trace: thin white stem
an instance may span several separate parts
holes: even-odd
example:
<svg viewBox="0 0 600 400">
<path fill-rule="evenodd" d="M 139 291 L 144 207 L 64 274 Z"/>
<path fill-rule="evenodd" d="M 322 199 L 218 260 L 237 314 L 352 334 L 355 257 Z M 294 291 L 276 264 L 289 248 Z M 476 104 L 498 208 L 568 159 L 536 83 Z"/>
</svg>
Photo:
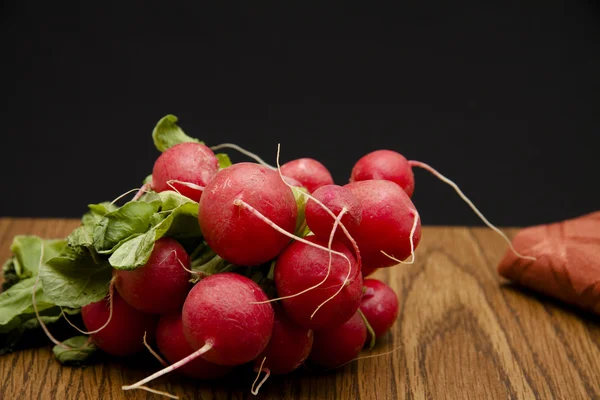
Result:
<svg viewBox="0 0 600 400">
<path fill-rule="evenodd" d="M 358 357 L 351 360 L 337 367 L 339 367 L 345 365 L 357 360 L 373 358 L 385 356 L 395 352 L 400 349 L 402 346 L 401 344 L 393 349 L 385 352 L 372 355 Z"/>
<path fill-rule="evenodd" d="M 122 390 L 129 390 L 141 388 L 141 386 L 184 365 L 192 361 L 212 349 L 213 345 L 212 341 L 207 341 L 205 345 L 198 350 L 177 362 L 143 379 L 138 382 L 131 385 L 126 385 L 122 386 Z"/>
<path fill-rule="evenodd" d="M 266 357 L 264 357 L 259 368 L 257 375 L 251 387 L 251 393 L 256 396 L 262 386 L 266 381 L 270 375 L 270 370 L 267 368 L 263 369 L 264 364 L 266 360 Z M 265 375 L 261 381 L 258 386 L 255 387 L 261 372 L 265 372 Z"/>
<path fill-rule="evenodd" d="M 140 389 L 142 389 L 147 391 L 151 393 L 161 395 L 169 398 L 178 400 L 179 398 L 179 396 L 175 395 L 165 392 L 150 388 L 146 386 L 141 386 L 137 388 Z"/>
<path fill-rule="evenodd" d="M 258 163 L 266 167 L 272 169 L 276 168 L 267 163 L 261 158 L 256 154 L 244 149 L 236 144 L 228 143 L 224 143 L 217 145 L 211 147 L 210 146 L 211 150 L 215 151 L 224 148 L 230 148 L 236 150 L 241 153 L 253 159 Z"/>
<path fill-rule="evenodd" d="M 172 185 L 174 183 L 176 183 L 190 188 L 196 190 L 204 191 L 205 187 L 189 182 L 177 180 L 170 180 L 166 182 L 172 189 L 176 191 L 180 194 Z"/>
<path fill-rule="evenodd" d="M 124 197 L 134 192 L 136 192 L 139 194 L 143 189 L 143 185 L 142 188 L 135 188 L 128 191 L 122 194 L 113 200 L 110 204 L 112 205 Z M 136 197 L 138 197 L 137 195 L 136 193 Z M 140 195 L 141 197 L 141 194 Z M 135 200 L 135 197 L 134 198 Z"/>
<path fill-rule="evenodd" d="M 183 262 L 179 259 L 175 250 L 172 250 L 163 258 L 159 264 L 160 265 L 164 262 L 165 262 L 168 257 L 172 254 L 175 254 L 176 259 L 184 270 L 189 273 L 197 275 L 201 273 L 192 270 L 186 267 Z"/>
<path fill-rule="evenodd" d="M 323 280 L 316 284 L 299 292 L 292 295 L 284 296 L 271 299 L 260 303 L 272 302 L 285 299 L 296 297 L 317 288 L 326 282 L 330 274 L 332 261 L 333 250 L 331 249 L 333 237 L 340 219 L 345 213 L 347 211 L 344 206 L 336 220 L 333 227 L 328 244 L 329 261 L 328 264 L 327 272 Z M 330 300 L 328 299 L 322 304 L 318 307 L 312 315 L 314 315 L 323 304 Z M 351 269 L 351 263 L 350 266 Z"/>
<path fill-rule="evenodd" d="M 387 257 L 399 263 L 400 264 L 413 264 L 415 260 L 415 255 L 414 236 L 419 218 L 419 213 L 415 210 L 413 210 L 414 215 L 414 219 L 412 228 L 410 234 L 410 239 L 409 237 L 411 249 L 411 260 L 409 261 L 402 261 L 392 256 L 387 254 L 384 250 L 379 250 Z"/>
<path fill-rule="evenodd" d="M 328 244 L 329 254 L 329 261 L 328 268 L 326 276 L 322 282 L 320 282 L 318 286 L 326 281 L 330 274 L 332 258 L 331 252 L 331 248 L 334 236 L 341 219 L 343 215 L 347 210 L 345 206 L 344 206 L 339 214 L 336 218 L 330 235 Z M 331 296 L 319 305 L 313 312 L 310 317 L 311 321 L 314 316 L 319 310 L 323 306 L 328 302 L 334 298 L 342 291 L 349 279 L 351 272 L 352 268 L 349 262 L 348 274 L 340 286 L 340 288 Z"/>
<path fill-rule="evenodd" d="M 147 333 L 145 330 L 143 338 L 143 342 L 148 351 L 164 366 L 162 367 L 167 367 L 168 365 L 166 361 L 155 352 L 152 348 L 147 342 L 146 335 L 147 337 Z"/>
<path fill-rule="evenodd" d="M 408 162 L 411 167 L 417 166 L 428 171 L 445 183 L 451 186 L 458 194 L 469 206 L 482 221 L 491 229 L 501 236 L 508 244 L 512 252 L 518 257 L 535 261 L 536 257 L 521 255 L 513 246 L 509 238 L 499 229 L 488 221 L 483 215 L 467 197 L 455 183 L 449 179 L 427 164 L 419 161 L 412 160 Z"/>
<path fill-rule="evenodd" d="M 238 198 L 233 201 L 234 205 L 244 208 L 248 209 L 251 213 L 260 219 L 268 225 L 279 232 L 293 239 L 305 244 L 322 250 L 327 251 L 342 257 L 347 260 L 350 270 L 351 268 L 351 263 L 347 256 L 340 252 L 332 250 L 322 246 L 290 233 L 286 231 L 277 225 L 253 207 L 241 199 Z M 249 304 L 262 304 L 272 302 L 278 299 L 271 299 L 266 301 L 258 302 L 252 302 Z M 299 294 L 294 294 L 296 295 L 287 296 L 288 298 L 297 296 Z"/>
<path fill-rule="evenodd" d="M 357 258 L 359 269 L 361 266 L 361 258 L 359 249 L 357 244 L 353 237 L 350 234 L 344 224 L 340 220 L 339 224 L 342 229 L 345 235 L 352 244 Z M 304 191 L 300 191 L 302 195 L 312 200 L 324 210 L 335 220 L 336 216 L 331 209 L 329 209 L 326 205 L 316 198 L 310 194 Z M 285 181 L 281 171 L 280 160 L 280 144 L 278 144 L 277 151 L 276 160 L 277 170 L 279 174 L 281 179 L 290 189 L 294 188 L 292 185 Z"/>
<path fill-rule="evenodd" d="M 63 315 L 68 324 L 81 333 L 85 335 L 91 335 L 99 332 L 106 328 L 110 322 L 112 318 L 113 314 L 113 306 L 114 288 L 114 284 L 117 278 L 116 276 L 110 281 L 109 288 L 109 315 L 107 321 L 99 328 L 93 331 L 86 332 L 79 328 L 70 321 L 65 312 Z"/>
</svg>

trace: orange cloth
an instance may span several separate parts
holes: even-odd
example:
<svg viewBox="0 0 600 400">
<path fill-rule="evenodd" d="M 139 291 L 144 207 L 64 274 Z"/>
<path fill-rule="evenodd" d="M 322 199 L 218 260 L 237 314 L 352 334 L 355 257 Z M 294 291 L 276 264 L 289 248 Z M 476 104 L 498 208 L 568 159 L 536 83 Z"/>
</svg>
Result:
<svg viewBox="0 0 600 400">
<path fill-rule="evenodd" d="M 520 254 L 536 257 L 536 261 L 519 258 L 509 249 L 497 268 L 501 276 L 534 290 L 591 311 L 600 315 L 600 211 L 552 224 L 527 227 L 518 232 L 511 243 Z"/>
</svg>

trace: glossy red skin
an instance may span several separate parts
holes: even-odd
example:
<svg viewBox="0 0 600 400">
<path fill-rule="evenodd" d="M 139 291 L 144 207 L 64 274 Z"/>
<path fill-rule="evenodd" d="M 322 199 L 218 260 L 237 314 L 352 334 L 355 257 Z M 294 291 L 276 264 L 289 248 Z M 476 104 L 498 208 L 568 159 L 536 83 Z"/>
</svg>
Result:
<svg viewBox="0 0 600 400">
<path fill-rule="evenodd" d="M 378 150 L 367 154 L 358 160 L 352 169 L 350 182 L 370 180 L 389 180 L 399 185 L 406 193 L 409 197 L 413 196 L 415 184 L 414 175 L 411 167 L 407 159 L 402 155 L 394 151 L 388 150 Z"/>
<path fill-rule="evenodd" d="M 249 304 L 253 302 L 260 302 L 268 300 L 266 294 L 255 282 L 244 276 L 236 273 L 219 273 L 203 279 L 192 288 L 183 306 L 182 319 L 185 337 L 194 350 L 198 350 L 208 342 L 213 342 L 213 348 L 202 356 L 206 360 L 220 365 L 233 366 L 242 364 L 254 360 L 266 347 L 271 337 L 274 323 L 274 312 L 270 303 L 256 304 Z"/>
<path fill-rule="evenodd" d="M 299 182 L 311 193 L 320 187 L 325 185 L 334 184 L 333 179 L 328 169 L 321 163 L 315 159 L 307 158 L 300 158 L 286 163 L 280 167 L 282 175 L 293 178 Z"/>
<path fill-rule="evenodd" d="M 399 263 L 382 254 L 381 250 L 401 261 L 405 260 L 411 254 L 410 235 L 412 229 L 416 208 L 406 193 L 397 185 L 392 182 L 384 180 L 369 180 L 350 183 L 346 185 L 358 199 L 363 209 L 362 218 L 360 228 L 354 238 L 358 245 L 362 259 L 362 267 L 374 268 L 390 267 Z M 419 218 L 413 239 L 415 250 L 419 243 L 421 235 L 421 222 Z"/>
<path fill-rule="evenodd" d="M 351 361 L 359 355 L 364 345 L 367 335 L 367 330 L 363 320 L 358 311 L 347 321 L 343 324 L 331 329 L 315 332 L 313 346 L 309 358 L 310 361 L 323 367 L 331 368 L 335 368 Z"/>
<path fill-rule="evenodd" d="M 332 250 L 345 254 L 351 262 L 351 271 L 349 281 L 340 293 L 323 305 L 311 320 L 310 316 L 317 307 L 337 292 L 348 274 L 348 261 L 341 256 L 333 254 L 330 274 L 325 282 L 317 288 L 295 297 L 281 300 L 282 305 L 290 318 L 303 327 L 316 330 L 321 329 L 327 329 L 343 323 L 351 317 L 359 307 L 362 294 L 362 278 L 356 260 L 346 246 L 334 240 L 332 244 Z M 277 259 L 274 272 L 274 279 L 278 295 L 282 297 L 298 293 L 321 282 L 326 277 L 329 258 L 328 252 L 297 241 L 289 245 Z M 327 240 L 313 236 L 306 236 L 306 240 L 327 247 Z"/>
<path fill-rule="evenodd" d="M 347 211 L 343 216 L 341 221 L 352 237 L 359 228 L 362 217 L 362 208 L 358 200 L 349 189 L 336 185 L 325 185 L 314 191 L 312 195 L 330 209 L 335 215 L 339 215 L 343 207 L 347 207 Z M 334 223 L 334 218 L 318 204 L 314 200 L 309 199 L 306 204 L 305 213 L 306 222 L 311 231 L 317 236 L 329 239 Z M 334 236 L 336 239 L 344 239 L 347 237 L 339 225 Z"/>
<path fill-rule="evenodd" d="M 219 170 L 219 163 L 212 150 L 203 144 L 191 142 L 187 142 L 178 144 L 164 151 L 156 160 L 153 168 L 152 177 L 152 189 L 159 193 L 168 190 L 174 189 L 166 183 L 171 180 L 175 180 L 185 182 L 204 187 L 212 180 Z M 170 184 L 183 195 L 195 201 L 199 201 L 203 191 L 174 182 Z"/>
<path fill-rule="evenodd" d="M 296 227 L 297 207 L 293 192 L 281 179 L 277 172 L 254 163 L 238 163 L 220 171 L 208 185 L 200 201 L 199 214 L 199 224 L 208 245 L 221 257 L 235 265 L 252 266 L 264 263 L 276 257 L 290 243 L 290 238 L 277 231 L 246 209 L 234 204 L 235 199 L 243 200 L 287 232 L 293 233 Z"/>
<path fill-rule="evenodd" d="M 365 289 L 361 302 L 360 309 L 371 326 L 377 338 L 387 332 L 394 324 L 397 319 L 399 311 L 399 302 L 396 294 L 391 287 L 376 279 L 369 278 L 363 281 L 363 285 Z"/>
<path fill-rule="evenodd" d="M 183 247 L 175 239 L 164 237 L 157 241 L 146 265 L 131 271 L 118 270 L 113 273 L 117 276 L 116 287 L 123 299 L 134 308 L 147 313 L 163 314 L 180 310 L 191 287 L 189 274 L 182 266 L 178 260 L 189 270 L 190 265 L 189 256 Z"/>
<path fill-rule="evenodd" d="M 183 332 L 183 325 L 180 311 L 175 313 L 169 314 L 161 316 L 156 331 L 156 342 L 159 350 L 169 363 L 174 363 L 193 353 L 193 349 L 187 341 Z M 213 379 L 221 377 L 225 375 L 231 371 L 232 367 L 218 365 L 205 360 L 201 356 L 176 369 L 182 374 L 195 379 Z"/>
<path fill-rule="evenodd" d="M 93 341 L 102 351 L 115 356 L 125 356 L 132 355 L 141 351 L 145 348 L 143 342 L 144 332 L 147 332 L 147 342 L 153 342 L 158 321 L 158 316 L 141 312 L 132 307 L 123 300 L 116 290 L 113 294 L 113 315 L 107 326 L 98 332 L 91 335 Z M 110 311 L 108 298 L 82 307 L 81 312 L 82 318 L 87 331 L 93 331 L 99 329 L 108 321 Z"/>
<path fill-rule="evenodd" d="M 298 368 L 308 357 L 312 347 L 313 339 L 313 330 L 299 326 L 289 318 L 283 308 L 276 303 L 273 307 L 275 311 L 275 320 L 272 337 L 266 348 L 255 360 L 254 365 L 259 368 L 265 356 L 266 358 L 263 368 L 267 368 L 271 374 L 286 374 L 291 372 Z"/>
</svg>

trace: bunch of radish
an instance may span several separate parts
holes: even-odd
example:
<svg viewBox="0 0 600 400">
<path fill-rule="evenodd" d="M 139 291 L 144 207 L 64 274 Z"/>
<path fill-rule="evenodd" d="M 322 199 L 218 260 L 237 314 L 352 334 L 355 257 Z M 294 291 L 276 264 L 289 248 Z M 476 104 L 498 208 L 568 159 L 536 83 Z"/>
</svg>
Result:
<svg viewBox="0 0 600 400">
<path fill-rule="evenodd" d="M 198 271 L 190 264 L 193 257 L 176 238 L 165 235 L 157 240 L 146 263 L 138 268 L 113 268 L 107 298 L 82 306 L 81 315 L 91 341 L 104 352 L 117 356 L 128 356 L 149 349 L 165 367 L 146 378 L 123 388 L 156 391 L 145 384 L 172 371 L 197 379 L 211 379 L 227 375 L 234 367 L 246 364 L 259 374 L 288 374 L 303 365 L 328 369 L 340 367 L 356 359 L 363 348 L 370 347 L 395 324 L 399 310 L 398 297 L 391 287 L 379 280 L 367 277 L 376 270 L 414 262 L 416 249 L 421 239 L 421 220 L 411 198 L 415 187 L 412 167 L 423 167 L 448 183 L 479 213 L 454 184 L 425 164 L 408 160 L 399 153 L 388 150 L 374 151 L 359 159 L 352 169 L 347 183 L 336 185 L 326 167 L 319 161 L 307 158 L 290 161 L 279 167 L 270 166 L 258 157 L 232 144 L 210 147 L 186 135 L 172 122 L 168 135 L 152 135 L 162 154 L 157 158 L 151 176 L 131 201 L 142 201 L 148 193 L 174 192 L 197 204 L 198 224 L 204 247 L 217 256 L 222 267 Z M 225 147 L 239 150 L 257 161 L 223 165 L 213 151 Z M 264 270 L 265 265 L 269 272 L 257 279 L 253 271 Z"/>
</svg>

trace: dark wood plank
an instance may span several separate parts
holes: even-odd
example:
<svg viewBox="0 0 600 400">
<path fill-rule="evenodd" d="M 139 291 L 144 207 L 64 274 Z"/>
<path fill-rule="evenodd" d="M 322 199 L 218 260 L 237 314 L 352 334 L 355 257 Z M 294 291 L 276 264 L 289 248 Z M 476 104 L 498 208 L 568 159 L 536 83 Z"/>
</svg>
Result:
<svg viewBox="0 0 600 400">
<path fill-rule="evenodd" d="M 496 265 L 508 247 L 494 232 L 481 228 L 425 227 L 415 263 L 378 271 L 374 276 L 389 283 L 399 293 L 401 312 L 396 326 L 380 340 L 373 352 L 364 351 L 364 357 L 394 350 L 389 354 L 358 360 L 337 370 L 321 374 L 303 368 L 287 376 L 271 377 L 256 398 L 301 399 L 343 398 L 348 399 L 460 399 L 552 398 L 561 399 L 600 398 L 600 324 L 597 318 L 552 300 L 510 285 L 496 274 Z M 0 397 L 31 399 L 151 399 L 160 397 L 143 391 L 123 392 L 120 386 L 140 380 L 160 366 L 148 355 L 121 360 L 107 358 L 85 368 L 63 367 L 53 359 L 50 346 L 3 355 L 0 364 Z M 249 392 L 254 376 L 251 368 L 243 366 L 230 377 L 212 382 L 193 381 L 174 375 L 160 378 L 150 384 L 153 388 L 175 394 L 187 399 L 238 399 L 255 398 Z M 0 258 L 7 258 L 12 237 L 17 234 L 37 234 L 47 237 L 62 237 L 79 224 L 74 220 L 0 219 Z M 508 234 L 514 234 L 516 229 L 507 229 Z"/>
</svg>

